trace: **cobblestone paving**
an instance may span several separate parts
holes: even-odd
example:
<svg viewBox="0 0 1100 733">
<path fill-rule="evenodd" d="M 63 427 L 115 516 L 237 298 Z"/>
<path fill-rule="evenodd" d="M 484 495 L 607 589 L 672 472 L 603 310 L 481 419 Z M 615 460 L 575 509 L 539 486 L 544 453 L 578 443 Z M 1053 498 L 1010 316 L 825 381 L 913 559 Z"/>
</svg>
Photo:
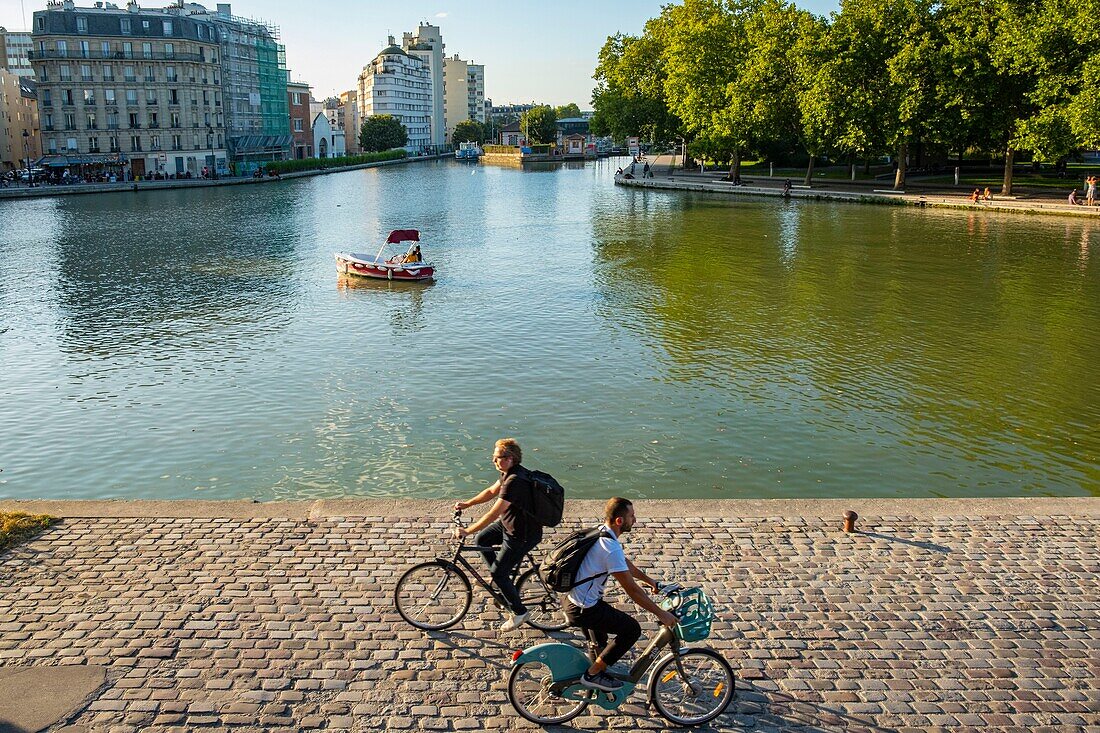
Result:
<svg viewBox="0 0 1100 733">
<path fill-rule="evenodd" d="M 451 632 L 425 634 L 405 626 L 392 608 L 392 586 L 405 565 L 447 549 L 446 522 L 375 516 L 314 521 L 187 519 L 71 519 L 0 558 L 0 666 L 94 664 L 109 667 L 108 684 L 71 723 L 93 730 L 496 730 L 532 728 L 510 710 L 503 685 L 512 650 L 545 638 L 531 628 L 503 640 L 493 631 L 501 616 L 479 594 L 467 619 Z M 644 522 L 627 542 L 628 555 L 662 579 L 700 580 L 720 608 L 721 618 L 709 643 L 728 657 L 739 676 L 737 699 L 711 730 L 1022 731 L 1097 730 L 1100 725 L 1100 519 L 1056 517 L 917 519 L 901 517 L 862 518 L 858 535 L 835 531 L 836 518 L 679 519 Z M 574 721 L 573 729 L 662 729 L 662 721 L 640 704 L 610 714 L 602 710 Z M 547 542 L 578 525 L 569 522 L 548 536 Z"/>
</svg>

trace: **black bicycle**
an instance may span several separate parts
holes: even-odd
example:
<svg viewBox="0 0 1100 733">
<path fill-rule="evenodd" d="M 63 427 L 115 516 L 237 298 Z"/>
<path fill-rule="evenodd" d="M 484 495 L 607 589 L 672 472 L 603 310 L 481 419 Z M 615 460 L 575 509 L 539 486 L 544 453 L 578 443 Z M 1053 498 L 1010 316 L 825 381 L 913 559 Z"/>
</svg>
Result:
<svg viewBox="0 0 1100 733">
<path fill-rule="evenodd" d="M 500 591 L 491 580 L 487 581 L 463 555 L 495 550 L 499 548 L 467 545 L 464 538 L 458 544 L 452 557 L 440 557 L 414 566 L 405 572 L 398 581 L 395 590 L 395 605 L 400 616 L 411 625 L 422 630 L 442 630 L 458 624 L 469 611 L 473 596 L 470 576 L 489 593 L 496 606 L 503 610 L 508 606 Z M 522 601 L 529 611 L 528 623 L 542 631 L 560 631 L 568 625 L 558 597 L 546 584 L 540 574 L 538 566 L 529 552 L 516 569 L 513 579 Z M 463 528 L 461 511 L 455 511 L 453 524 Z"/>
</svg>

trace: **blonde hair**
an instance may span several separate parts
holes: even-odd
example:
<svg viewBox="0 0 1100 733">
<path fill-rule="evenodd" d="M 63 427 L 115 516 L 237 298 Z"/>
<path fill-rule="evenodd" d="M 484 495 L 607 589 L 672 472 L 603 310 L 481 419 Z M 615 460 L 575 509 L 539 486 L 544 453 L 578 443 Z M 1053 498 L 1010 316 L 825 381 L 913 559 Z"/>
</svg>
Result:
<svg viewBox="0 0 1100 733">
<path fill-rule="evenodd" d="M 507 456 L 513 458 L 516 464 L 522 463 L 522 451 L 517 441 L 512 438 L 503 438 L 495 442 L 495 448 L 501 451 Z"/>
</svg>

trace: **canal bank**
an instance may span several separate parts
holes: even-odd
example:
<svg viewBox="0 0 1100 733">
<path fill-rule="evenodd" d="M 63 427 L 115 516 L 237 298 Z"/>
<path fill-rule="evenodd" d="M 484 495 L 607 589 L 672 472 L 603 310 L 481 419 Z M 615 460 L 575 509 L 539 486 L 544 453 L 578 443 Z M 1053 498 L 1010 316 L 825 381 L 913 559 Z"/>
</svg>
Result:
<svg viewBox="0 0 1100 733">
<path fill-rule="evenodd" d="M 449 550 L 447 502 L 379 501 L 263 504 L 204 502 L 0 502 L 0 510 L 52 511 L 64 521 L 0 557 L 0 701 L 11 700 L 8 687 L 32 690 L 17 706 L 0 704 L 5 721 L 36 708 L 34 696 L 69 683 L 69 697 L 53 711 L 73 732 L 105 729 L 169 731 L 211 726 L 249 730 L 535 730 L 516 717 L 506 699 L 505 682 L 513 650 L 546 639 L 530 627 L 504 638 L 496 633 L 501 617 L 477 594 L 470 615 L 451 631 L 426 634 L 404 625 L 392 608 L 393 585 L 405 567 Z M 718 606 L 719 619 L 707 643 L 729 659 L 738 675 L 738 697 L 709 730 L 1082 731 L 1099 724 L 1096 693 L 1100 686 L 1100 595 L 1095 537 L 1100 529 L 1100 499 L 850 500 L 638 502 L 639 525 L 626 539 L 628 556 L 660 579 L 701 583 Z M 615 714 L 592 712 L 575 721 L 572 730 L 663 728 L 639 696 Z M 570 502 L 567 520 L 544 538 L 544 549 L 573 529 L 595 523 L 600 503 Z M 842 509 L 860 513 L 854 534 L 841 531 Z M 647 636 L 655 628 L 641 613 Z M 620 594 L 611 602 L 630 608 Z"/>
<path fill-rule="evenodd" d="M 270 184 L 282 181 L 386 166 L 453 158 L 453 152 L 429 156 L 416 156 L 393 160 L 378 161 L 354 165 L 281 174 L 279 177 L 198 179 L 105 183 L 24 187 L 0 189 L 0 199 L 26 199 L 56 196 L 113 193 L 128 193 L 176 189 L 198 189 L 215 187 Z"/>
<path fill-rule="evenodd" d="M 714 193 L 736 196 L 786 198 L 797 200 L 833 201 L 894 206 L 906 206 L 976 211 L 992 211 L 1022 214 L 1069 216 L 1100 220 L 1100 206 L 1071 205 L 1065 199 L 1054 196 L 1003 196 L 994 193 L 991 201 L 972 202 L 967 192 L 935 188 L 926 188 L 915 182 L 904 191 L 891 190 L 888 182 L 846 188 L 846 181 L 830 180 L 814 181 L 812 186 L 801 184 L 801 178 L 792 178 L 792 188 L 785 192 L 784 178 L 747 176 L 737 186 L 718 173 L 699 173 L 676 168 L 659 158 L 652 163 L 653 178 L 642 178 L 642 167 L 636 166 L 634 179 L 615 175 L 615 184 L 629 187 Z"/>
</svg>

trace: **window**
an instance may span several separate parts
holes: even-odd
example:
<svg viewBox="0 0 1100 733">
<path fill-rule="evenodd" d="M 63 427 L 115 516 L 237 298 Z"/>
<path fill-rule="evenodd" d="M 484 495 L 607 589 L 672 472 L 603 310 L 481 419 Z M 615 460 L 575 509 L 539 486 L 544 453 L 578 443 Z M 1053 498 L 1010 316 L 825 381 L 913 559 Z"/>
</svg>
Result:
<svg viewBox="0 0 1100 733">
<path fill-rule="evenodd" d="M 132 33 L 131 26 L 131 20 L 128 18 L 120 18 L 120 30 L 122 34 L 128 35 Z"/>
<path fill-rule="evenodd" d="M 114 81 L 113 69 L 112 65 L 105 65 L 101 67 L 104 81 Z"/>
<path fill-rule="evenodd" d="M 153 66 L 145 66 L 144 69 L 144 76 L 146 82 L 151 82 L 155 81 Z"/>
<path fill-rule="evenodd" d="M 98 128 L 97 120 L 96 115 L 93 111 L 87 114 L 87 129 L 93 130 Z"/>
<path fill-rule="evenodd" d="M 166 69 L 166 82 L 174 82 L 178 81 L 176 73 L 175 67 L 169 65 Z"/>
<path fill-rule="evenodd" d="M 300 100 L 301 94 L 296 92 L 293 95 L 293 104 L 297 106 L 301 105 L 301 101 Z"/>
<path fill-rule="evenodd" d="M 168 103 L 171 105 L 178 105 L 179 103 L 178 90 L 174 89 L 170 89 L 168 93 Z"/>
<path fill-rule="evenodd" d="M 102 58 L 109 58 L 111 54 L 110 47 L 110 43 L 104 40 L 101 44 L 101 52 Z"/>
<path fill-rule="evenodd" d="M 37 27 L 40 32 L 45 30 L 44 21 L 44 17 L 39 17 L 35 20 L 37 20 Z M 56 142 L 51 140 L 51 146 L 56 150 Z"/>
<path fill-rule="evenodd" d="M 172 112 L 170 115 L 170 123 L 172 128 L 181 128 L 181 120 L 179 112 Z"/>
<path fill-rule="evenodd" d="M 56 43 L 56 49 L 59 56 L 63 58 L 67 57 L 68 53 L 67 48 L 67 42 L 59 39 Z"/>
<path fill-rule="evenodd" d="M 63 104 L 68 105 L 74 104 L 73 99 L 73 93 L 71 89 L 64 89 L 63 92 Z"/>
<path fill-rule="evenodd" d="M 149 30 L 150 26 L 150 22 L 147 20 L 143 20 L 142 23 L 143 30 Z"/>
<path fill-rule="evenodd" d="M 60 76 L 61 81 L 69 81 L 71 78 L 71 67 L 67 65 L 61 65 L 59 68 Z"/>
<path fill-rule="evenodd" d="M 131 136 L 131 149 L 134 151 L 142 151 L 141 140 L 140 136 Z"/>
<path fill-rule="evenodd" d="M 172 135 L 172 150 L 182 150 L 182 139 L 180 135 Z"/>
<path fill-rule="evenodd" d="M 150 124 L 148 125 L 152 128 L 159 128 L 159 120 L 157 112 L 151 112 L 149 115 Z"/>
<path fill-rule="evenodd" d="M 95 99 L 94 90 L 89 89 L 85 89 L 83 92 L 83 99 L 85 105 L 95 105 Z"/>
<path fill-rule="evenodd" d="M 208 91 L 203 89 L 202 94 L 202 100 L 204 105 L 209 105 L 209 100 Z"/>
<path fill-rule="evenodd" d="M 80 41 L 81 53 L 81 57 L 86 58 L 90 58 L 91 55 L 90 50 L 90 46 L 89 42 L 85 41 Z"/>
<path fill-rule="evenodd" d="M 137 113 L 131 112 L 129 115 L 129 127 L 132 129 L 136 129 L 140 128 L 140 124 Z"/>
<path fill-rule="evenodd" d="M 128 59 L 133 58 L 133 46 L 132 42 L 123 42 L 123 56 Z"/>
<path fill-rule="evenodd" d="M 135 70 L 133 66 L 124 66 L 124 77 L 125 81 L 130 82 L 136 81 Z"/>
<path fill-rule="evenodd" d="M 120 138 L 112 136 L 110 139 L 110 148 L 111 152 L 117 152 L 120 150 L 119 139 Z"/>
<path fill-rule="evenodd" d="M 93 81 L 91 66 L 86 64 L 80 65 L 81 76 L 83 81 Z"/>
<path fill-rule="evenodd" d="M 174 58 L 174 43 L 165 43 L 165 58 Z"/>
<path fill-rule="evenodd" d="M 156 90 L 152 89 L 146 89 L 146 105 L 152 105 L 157 103 Z"/>
<path fill-rule="evenodd" d="M 53 113 L 46 113 L 43 117 L 43 129 L 48 130 L 53 130 L 54 126 L 53 117 Z"/>
<path fill-rule="evenodd" d="M 128 105 L 137 105 L 137 90 L 132 89 L 128 89 L 126 92 L 126 99 Z"/>
<path fill-rule="evenodd" d="M 67 148 L 74 151 L 78 149 L 77 146 L 77 140 L 74 136 L 70 138 L 67 138 Z"/>
<path fill-rule="evenodd" d="M 163 36 L 173 36 L 173 22 L 170 20 L 163 20 Z"/>
<path fill-rule="evenodd" d="M 110 112 L 107 116 L 107 128 L 113 130 L 118 129 L 118 117 L 117 113 Z"/>
<path fill-rule="evenodd" d="M 116 104 L 115 89 L 106 89 L 104 92 L 106 104 L 111 105 Z"/>
<path fill-rule="evenodd" d="M 160 145 L 160 135 L 153 135 L 151 139 L 151 144 L 150 149 L 155 150 L 159 150 L 161 146 Z"/>
<path fill-rule="evenodd" d="M 303 132 L 303 123 L 302 119 L 295 118 L 294 121 L 294 128 L 293 128 L 295 132 Z"/>
<path fill-rule="evenodd" d="M 142 54 L 143 58 L 148 59 L 152 59 L 152 47 L 151 43 L 147 42 L 142 42 Z"/>
<path fill-rule="evenodd" d="M 52 93 L 50 89 L 42 89 L 42 99 L 43 105 L 48 107 L 52 106 Z"/>
<path fill-rule="evenodd" d="M 88 138 L 89 146 L 89 152 L 99 152 L 99 139 L 96 135 Z"/>
</svg>

